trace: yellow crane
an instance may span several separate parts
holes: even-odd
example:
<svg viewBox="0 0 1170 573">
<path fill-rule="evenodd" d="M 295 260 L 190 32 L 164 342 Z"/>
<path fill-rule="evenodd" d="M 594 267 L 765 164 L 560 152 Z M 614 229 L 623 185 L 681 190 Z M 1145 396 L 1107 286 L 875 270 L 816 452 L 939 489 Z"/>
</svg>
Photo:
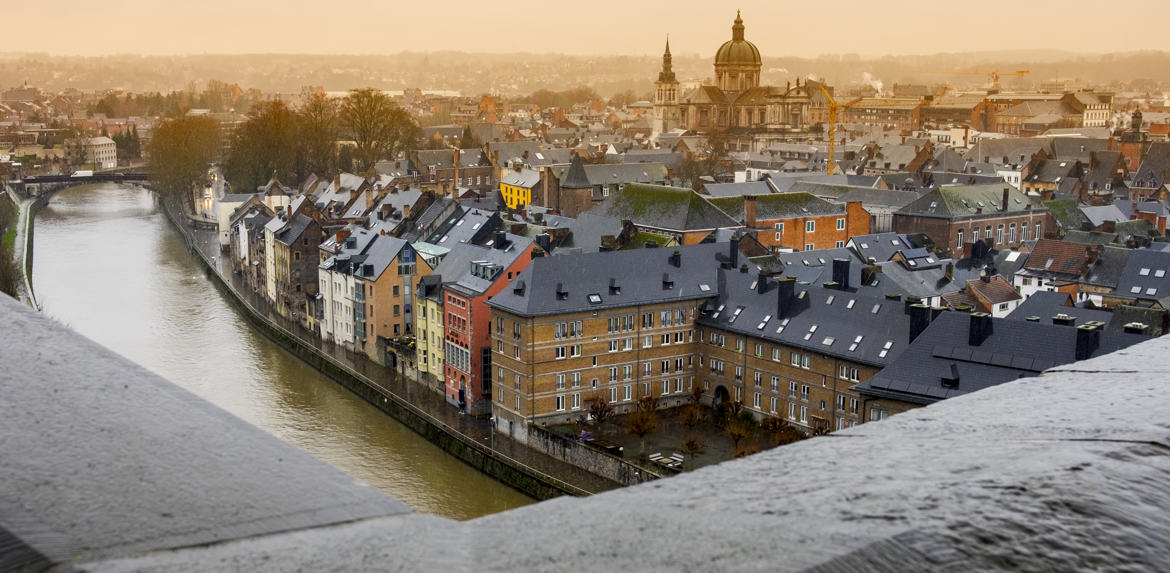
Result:
<svg viewBox="0 0 1170 573">
<path fill-rule="evenodd" d="M 828 105 L 828 110 L 829 114 L 828 121 L 828 153 L 826 169 L 829 175 L 834 174 L 836 165 L 835 154 L 837 115 L 839 110 L 845 110 L 863 100 L 865 98 L 858 98 L 845 104 L 839 104 L 828 91 L 823 84 L 818 83 L 818 86 L 826 98 Z"/>
</svg>

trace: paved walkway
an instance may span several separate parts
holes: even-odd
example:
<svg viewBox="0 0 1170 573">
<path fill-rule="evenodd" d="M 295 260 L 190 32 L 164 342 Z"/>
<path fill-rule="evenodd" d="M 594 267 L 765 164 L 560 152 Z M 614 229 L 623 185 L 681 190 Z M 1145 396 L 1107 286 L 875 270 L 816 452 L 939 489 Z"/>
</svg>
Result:
<svg viewBox="0 0 1170 573">
<path fill-rule="evenodd" d="M 219 247 L 217 231 L 196 230 L 188 219 L 182 218 L 185 224 L 184 231 L 204 258 L 230 286 L 234 292 L 254 310 L 287 333 L 322 352 L 351 373 L 388 395 L 392 395 L 414 406 L 417 410 L 437 423 L 462 436 L 468 441 L 481 444 L 495 453 L 566 483 L 587 493 L 595 493 L 617 488 L 616 483 L 541 453 L 494 432 L 489 421 L 461 414 L 454 408 L 446 403 L 442 395 L 429 389 L 422 383 L 408 379 L 360 355 L 330 343 L 322 342 L 319 337 L 303 328 L 300 324 L 277 314 L 262 295 L 251 291 L 240 276 L 234 275 Z"/>
<path fill-rule="evenodd" d="M 4 185 L 6 191 L 19 210 L 15 241 L 13 247 L 13 255 L 22 277 L 21 300 L 36 310 L 40 310 L 39 304 L 36 300 L 31 281 L 31 267 L 27 264 L 30 245 L 27 234 L 32 223 L 31 219 L 32 207 L 35 199 L 22 197 L 18 194 L 8 185 Z"/>
</svg>

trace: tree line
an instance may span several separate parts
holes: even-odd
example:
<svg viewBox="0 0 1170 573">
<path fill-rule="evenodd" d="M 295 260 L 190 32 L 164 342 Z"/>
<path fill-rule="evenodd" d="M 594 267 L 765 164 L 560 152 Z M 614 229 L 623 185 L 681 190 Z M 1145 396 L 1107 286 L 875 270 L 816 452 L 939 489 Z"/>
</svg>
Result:
<svg viewBox="0 0 1170 573">
<path fill-rule="evenodd" d="M 221 155 L 220 123 L 208 116 L 180 116 L 165 120 L 157 126 L 149 145 L 151 179 L 160 193 L 189 197 L 191 188 L 205 178 L 209 164 L 221 162 L 225 176 L 233 188 L 252 191 L 273 177 L 283 182 L 296 183 L 313 174 L 327 178 L 340 171 L 366 172 L 379 160 L 396 158 L 401 153 L 416 146 L 420 137 L 420 129 L 407 112 L 397 106 L 391 98 L 377 89 L 354 89 L 342 100 L 331 99 L 320 93 L 306 92 L 295 109 L 280 100 L 258 103 L 231 134 L 227 153 Z"/>
</svg>

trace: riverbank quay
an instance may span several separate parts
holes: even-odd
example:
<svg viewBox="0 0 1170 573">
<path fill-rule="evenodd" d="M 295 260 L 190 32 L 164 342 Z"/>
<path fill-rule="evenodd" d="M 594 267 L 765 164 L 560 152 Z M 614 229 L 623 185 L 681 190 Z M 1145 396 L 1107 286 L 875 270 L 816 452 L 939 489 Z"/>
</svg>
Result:
<svg viewBox="0 0 1170 573">
<path fill-rule="evenodd" d="M 20 300 L 37 311 L 41 308 L 37 300 L 32 285 L 32 261 L 33 219 L 40 204 L 35 197 L 24 197 L 9 186 L 5 184 L 5 190 L 18 210 L 15 240 L 13 246 L 13 255 L 20 270 L 22 277 Z"/>
<path fill-rule="evenodd" d="M 488 421 L 460 414 L 448 406 L 441 396 L 363 357 L 322 341 L 296 324 L 276 314 L 259 294 L 250 292 L 240 279 L 232 274 L 230 265 L 222 260 L 216 231 L 199 230 L 176 201 L 163 199 L 162 204 L 164 213 L 205 270 L 208 277 L 254 327 L 288 351 L 462 461 L 509 486 L 537 499 L 547 499 L 564 495 L 584 496 L 619 487 L 616 483 L 507 439 L 496 436 Z"/>
</svg>

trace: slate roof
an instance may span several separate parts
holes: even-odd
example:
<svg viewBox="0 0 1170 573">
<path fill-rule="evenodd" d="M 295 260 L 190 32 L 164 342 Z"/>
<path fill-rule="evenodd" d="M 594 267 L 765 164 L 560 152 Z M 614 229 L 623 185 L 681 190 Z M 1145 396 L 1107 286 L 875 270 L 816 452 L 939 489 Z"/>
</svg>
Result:
<svg viewBox="0 0 1170 573">
<path fill-rule="evenodd" d="M 741 224 L 727 215 L 708 200 L 689 188 L 680 188 L 643 184 L 630 184 L 604 201 L 595 208 L 599 214 L 623 220 L 631 220 L 635 225 L 670 231 L 689 231 L 741 226 Z"/>
<path fill-rule="evenodd" d="M 1116 290 L 1117 296 L 1138 299 L 1159 299 L 1170 295 L 1170 253 L 1147 249 L 1133 249 L 1128 261 L 1120 274 Z"/>
<path fill-rule="evenodd" d="M 732 197 L 748 195 L 767 195 L 775 192 L 772 186 L 766 181 L 747 181 L 749 182 L 725 183 L 713 183 L 707 184 L 703 187 L 707 194 L 713 197 Z"/>
<path fill-rule="evenodd" d="M 880 206 L 892 208 L 901 208 L 918 199 L 919 195 L 913 192 L 864 188 L 851 188 L 850 190 L 842 194 L 835 199 L 836 202 L 843 203 L 858 201 L 862 202 L 864 207 L 875 206 Z"/>
<path fill-rule="evenodd" d="M 909 322 L 902 302 L 889 300 L 872 289 L 853 289 L 846 291 L 819 286 L 795 285 L 795 294 L 801 297 L 788 312 L 780 305 L 780 291 L 777 281 L 751 273 L 720 269 L 724 276 L 718 296 L 707 304 L 697 323 L 861 363 L 882 366 L 895 358 L 906 348 Z M 759 283 L 764 280 L 764 292 L 759 292 Z"/>
<path fill-rule="evenodd" d="M 1063 240 L 1076 243 L 1105 245 L 1118 242 L 1119 235 L 1115 232 L 1111 233 L 1095 231 L 1069 230 L 1064 233 Z"/>
<path fill-rule="evenodd" d="M 580 189 L 592 186 L 584 169 L 583 161 L 578 153 L 572 156 L 569 168 L 560 184 L 561 188 L 576 189 Z"/>
<path fill-rule="evenodd" d="M 992 332 L 979 346 L 968 345 L 971 317 L 964 313 L 944 312 L 897 358 L 878 374 L 853 388 L 864 395 L 891 398 L 909 403 L 925 404 L 991 387 L 1023 377 L 1036 375 L 1049 368 L 1075 361 L 1077 329 L 1065 326 L 1004 319 L 992 319 Z M 1141 335 L 1100 332 L 1098 349 L 1090 355 L 1095 357 L 1124 348 L 1146 339 Z M 955 388 L 942 386 L 942 379 L 951 377 L 953 367 L 960 377 Z"/>
<path fill-rule="evenodd" d="M 861 261 L 868 262 L 871 258 L 876 262 L 882 262 L 889 261 L 896 252 L 908 248 L 918 248 L 909 236 L 902 234 L 887 232 L 851 237 L 846 246 L 854 252 Z"/>
<path fill-rule="evenodd" d="M 846 248 L 836 248 L 809 251 L 799 251 L 788 253 L 777 253 L 774 258 L 781 263 L 780 277 L 793 277 L 800 284 L 817 285 L 832 281 L 832 260 L 837 259 L 851 259 L 850 272 L 850 286 L 861 286 L 861 266 L 855 258 L 852 252 Z"/>
<path fill-rule="evenodd" d="M 297 213 L 289 223 L 279 232 L 274 234 L 275 240 L 287 246 L 296 242 L 310 225 L 313 221 L 313 219 L 301 213 Z"/>
<path fill-rule="evenodd" d="M 1076 199 L 1055 199 L 1042 202 L 1044 207 L 1048 209 L 1057 222 L 1066 230 L 1076 229 L 1077 230 L 1081 229 L 1083 224 L 1090 222 L 1089 218 L 1083 213 Z"/>
<path fill-rule="evenodd" d="M 509 185 L 530 189 L 536 186 L 540 180 L 540 172 L 526 168 L 518 170 L 508 170 L 506 175 L 500 180 L 500 184 Z"/>
<path fill-rule="evenodd" d="M 1170 168 L 1170 142 L 1157 142 L 1152 144 L 1138 169 L 1133 173 L 1131 186 L 1152 189 L 1159 189 L 1165 184 L 1170 183 L 1165 177 Z"/>
<path fill-rule="evenodd" d="M 571 232 L 569 236 L 553 254 L 557 255 L 569 249 L 575 249 L 579 252 L 595 252 L 600 249 L 602 237 L 607 235 L 616 237 L 622 232 L 622 224 L 620 220 L 588 211 L 567 223 Z"/>
<path fill-rule="evenodd" d="M 807 193 L 773 193 L 765 195 L 751 196 L 756 202 L 756 220 L 768 220 L 839 214 L 845 214 L 845 206 L 833 203 Z M 732 218 L 743 221 L 745 217 L 744 207 L 749 197 L 741 196 L 711 198 L 709 202 Z"/>
<path fill-rule="evenodd" d="M 924 216 L 931 216 L 947 218 L 955 218 L 973 216 L 980 210 L 985 214 L 1001 213 L 1003 195 L 1006 190 L 1008 197 L 1007 212 L 1043 209 L 1033 203 L 1032 199 L 1005 183 L 998 184 L 963 186 L 944 186 L 927 193 L 917 200 L 900 209 L 897 213 Z"/>
<path fill-rule="evenodd" d="M 1080 308 L 1073 306 L 1072 295 L 1063 292 L 1047 291 L 1038 291 L 1030 296 L 1004 318 L 1015 320 L 1025 320 L 1029 317 L 1038 317 L 1040 323 L 1053 324 L 1052 320 L 1056 315 L 1064 314 L 1074 318 L 1074 326 L 1079 326 L 1088 322 L 1096 321 L 1108 324 L 1114 317 L 1112 312 L 1094 309 Z"/>
<path fill-rule="evenodd" d="M 494 234 L 490 244 L 460 243 L 453 245 L 433 273 L 441 276 L 444 287 L 468 296 L 476 296 L 484 292 L 500 279 L 507 280 L 502 270 L 510 266 L 521 256 L 528 257 L 527 251 L 533 243 L 532 239 L 507 233 L 505 236 L 507 245 L 505 249 L 494 248 Z M 475 275 L 472 270 L 473 263 L 492 265 L 497 265 L 501 270 L 490 279 Z"/>
<path fill-rule="evenodd" d="M 1081 175 L 1079 172 L 1080 166 L 1078 162 L 1073 160 L 1053 159 L 1047 159 L 1039 162 L 1025 180 L 1030 182 L 1059 183 L 1068 179 L 1076 178 Z"/>
<path fill-rule="evenodd" d="M 370 281 L 376 281 L 396 258 L 404 248 L 408 248 L 408 244 L 405 240 L 365 229 L 355 228 L 350 236 L 353 240 L 353 247 L 347 247 L 349 241 L 342 241 L 335 254 L 319 265 L 321 269 L 348 274 Z M 328 243 L 337 246 L 336 235 Z"/>
<path fill-rule="evenodd" d="M 1107 221 L 1120 222 L 1129 220 L 1129 217 L 1116 206 L 1116 205 L 1093 206 L 1082 206 L 1081 210 L 1089 220 L 1094 227 L 1098 226 Z"/>
<path fill-rule="evenodd" d="M 508 286 L 489 301 L 489 306 L 523 316 L 539 316 L 599 309 L 707 298 L 717 294 L 719 263 L 717 255 L 726 258 L 730 245 L 713 243 L 670 248 L 592 253 L 534 259 Z M 681 259 L 679 267 L 672 265 L 669 260 L 677 249 Z M 558 295 L 558 285 L 563 294 Z"/>
</svg>

